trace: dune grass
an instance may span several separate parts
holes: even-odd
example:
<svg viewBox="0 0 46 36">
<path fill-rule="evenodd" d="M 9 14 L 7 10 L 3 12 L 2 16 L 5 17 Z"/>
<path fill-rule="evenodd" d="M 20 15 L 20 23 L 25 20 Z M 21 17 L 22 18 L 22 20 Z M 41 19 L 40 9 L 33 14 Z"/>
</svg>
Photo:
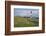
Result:
<svg viewBox="0 0 46 36">
<path fill-rule="evenodd" d="M 28 18 L 20 17 L 14 16 L 14 27 L 30 27 L 39 26 L 39 24 L 38 19 Z"/>
</svg>

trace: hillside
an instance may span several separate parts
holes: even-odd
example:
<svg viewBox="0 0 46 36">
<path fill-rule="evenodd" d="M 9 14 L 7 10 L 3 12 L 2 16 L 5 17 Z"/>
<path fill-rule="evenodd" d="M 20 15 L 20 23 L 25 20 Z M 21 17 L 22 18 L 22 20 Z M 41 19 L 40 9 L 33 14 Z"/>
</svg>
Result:
<svg viewBox="0 0 46 36">
<path fill-rule="evenodd" d="M 29 27 L 38 26 L 38 23 L 39 25 L 38 19 L 28 18 L 20 17 L 14 16 L 14 27 Z"/>
</svg>

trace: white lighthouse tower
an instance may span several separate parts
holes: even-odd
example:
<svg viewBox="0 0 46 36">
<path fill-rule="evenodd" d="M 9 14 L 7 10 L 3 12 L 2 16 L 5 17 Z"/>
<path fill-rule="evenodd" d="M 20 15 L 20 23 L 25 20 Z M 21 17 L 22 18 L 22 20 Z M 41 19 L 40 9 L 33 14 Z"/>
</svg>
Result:
<svg viewBox="0 0 46 36">
<path fill-rule="evenodd" d="M 32 18 L 32 11 L 30 11 L 30 18 Z"/>
</svg>

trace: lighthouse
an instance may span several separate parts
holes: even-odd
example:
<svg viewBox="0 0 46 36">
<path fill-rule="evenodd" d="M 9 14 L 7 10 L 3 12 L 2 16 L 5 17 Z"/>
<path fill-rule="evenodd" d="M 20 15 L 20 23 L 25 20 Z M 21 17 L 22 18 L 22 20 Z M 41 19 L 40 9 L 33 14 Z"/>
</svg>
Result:
<svg viewBox="0 0 46 36">
<path fill-rule="evenodd" d="M 30 11 L 30 18 L 32 18 L 32 11 Z"/>
</svg>

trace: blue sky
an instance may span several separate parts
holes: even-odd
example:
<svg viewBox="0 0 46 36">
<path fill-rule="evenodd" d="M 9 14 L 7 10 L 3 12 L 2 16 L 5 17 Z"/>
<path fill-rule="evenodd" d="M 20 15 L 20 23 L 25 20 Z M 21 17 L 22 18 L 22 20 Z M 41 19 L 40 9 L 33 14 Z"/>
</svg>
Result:
<svg viewBox="0 0 46 36">
<path fill-rule="evenodd" d="M 39 9 L 31 9 L 19 8 L 14 8 L 14 16 L 30 16 L 32 14 L 32 16 L 37 17 L 39 16 Z M 31 12 L 32 10 L 32 13 Z"/>
</svg>

